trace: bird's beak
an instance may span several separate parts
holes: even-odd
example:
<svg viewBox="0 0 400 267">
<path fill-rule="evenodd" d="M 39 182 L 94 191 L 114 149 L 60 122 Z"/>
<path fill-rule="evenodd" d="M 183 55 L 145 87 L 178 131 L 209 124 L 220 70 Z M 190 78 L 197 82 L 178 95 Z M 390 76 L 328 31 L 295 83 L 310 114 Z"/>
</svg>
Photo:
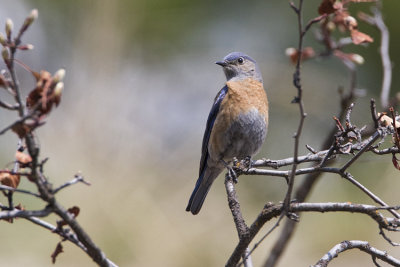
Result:
<svg viewBox="0 0 400 267">
<path fill-rule="evenodd" d="M 214 63 L 218 65 L 219 65 L 223 67 L 225 67 L 229 64 L 225 61 L 218 61 Z"/>
</svg>

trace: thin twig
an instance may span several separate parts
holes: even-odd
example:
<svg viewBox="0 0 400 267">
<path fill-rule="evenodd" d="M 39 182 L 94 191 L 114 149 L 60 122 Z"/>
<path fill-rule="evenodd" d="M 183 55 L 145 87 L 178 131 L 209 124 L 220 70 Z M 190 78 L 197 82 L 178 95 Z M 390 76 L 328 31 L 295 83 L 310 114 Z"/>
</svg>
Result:
<svg viewBox="0 0 400 267">
<path fill-rule="evenodd" d="M 382 134 L 380 130 L 378 129 L 372 136 L 367 144 L 363 146 L 361 150 L 353 157 L 341 168 L 341 172 L 345 172 L 363 153 L 367 151 L 370 146 L 377 140 L 381 137 Z"/>
<path fill-rule="evenodd" d="M 297 16 L 298 20 L 298 25 L 299 39 L 297 51 L 298 51 L 298 57 L 296 65 L 295 72 L 293 75 L 293 83 L 297 91 L 297 95 L 293 102 L 298 104 L 299 108 L 300 120 L 298 126 L 297 131 L 294 135 L 294 151 L 293 153 L 294 163 L 290 172 L 287 192 L 284 201 L 284 205 L 287 215 L 289 215 L 290 211 L 289 209 L 290 207 L 291 196 L 294 184 L 298 158 L 299 150 L 300 138 L 303 128 L 303 126 L 306 115 L 304 108 L 304 105 L 302 97 L 303 91 L 301 84 L 300 66 L 301 62 L 303 46 L 303 38 L 308 29 L 306 30 L 303 29 L 303 25 L 302 10 L 303 0 L 299 0 L 299 7 L 295 9 L 293 3 L 291 3 L 292 8 L 296 11 Z M 312 23 L 308 24 L 311 26 Z"/>
<path fill-rule="evenodd" d="M 90 186 L 91 184 L 89 182 L 85 181 L 83 176 L 79 174 L 76 174 L 74 179 L 71 180 L 60 186 L 52 191 L 53 194 L 55 194 L 61 190 L 67 187 L 80 182 L 86 185 Z"/>
<path fill-rule="evenodd" d="M 40 226 L 51 231 L 53 233 L 55 233 L 68 240 L 76 245 L 84 251 L 86 251 L 87 250 L 85 246 L 79 241 L 75 234 L 71 233 L 72 232 L 60 231 L 61 230 L 51 224 L 50 224 L 45 221 L 38 219 L 40 218 L 29 216 L 31 217 L 26 217 L 25 219 L 30 221 L 35 224 Z"/>
<path fill-rule="evenodd" d="M 228 171 L 226 175 L 225 181 L 225 185 L 228 199 L 228 203 L 234 220 L 238 235 L 239 239 L 240 240 L 248 238 L 249 234 L 249 229 L 245 222 L 240 209 L 240 205 L 236 193 L 233 180 L 231 176 L 231 172 Z M 246 252 L 248 248 L 245 248 L 241 256 L 242 256 L 245 266 L 252 265 L 251 257 Z"/>
<path fill-rule="evenodd" d="M 381 8 L 373 7 L 372 10 L 374 16 L 370 16 L 363 13 L 360 14 L 360 18 L 366 22 L 377 27 L 381 34 L 380 54 L 382 63 L 383 74 L 381 90 L 381 104 L 383 109 L 387 109 L 389 106 L 389 101 L 390 91 L 392 80 L 392 65 L 389 53 L 389 43 L 390 45 L 389 36 L 389 31 L 387 27 L 384 22 L 381 11 Z"/>
<path fill-rule="evenodd" d="M 21 189 L 15 188 L 8 186 L 4 185 L 0 185 L 0 191 L 6 191 L 4 190 L 15 192 L 22 193 L 34 196 L 40 198 L 42 197 L 39 194 L 31 192 L 30 191 Z"/>
<path fill-rule="evenodd" d="M 387 253 L 386 251 L 382 251 L 372 247 L 367 241 L 351 240 L 349 241 L 344 241 L 336 245 L 327 253 L 314 265 L 311 267 L 325 267 L 335 258 L 339 256 L 339 254 L 345 251 L 356 248 L 373 256 L 385 262 L 394 266 L 400 266 L 400 260 L 395 258 Z"/>
<path fill-rule="evenodd" d="M 18 105 L 12 105 L 6 102 L 0 100 L 0 107 L 10 110 L 18 110 Z"/>
</svg>

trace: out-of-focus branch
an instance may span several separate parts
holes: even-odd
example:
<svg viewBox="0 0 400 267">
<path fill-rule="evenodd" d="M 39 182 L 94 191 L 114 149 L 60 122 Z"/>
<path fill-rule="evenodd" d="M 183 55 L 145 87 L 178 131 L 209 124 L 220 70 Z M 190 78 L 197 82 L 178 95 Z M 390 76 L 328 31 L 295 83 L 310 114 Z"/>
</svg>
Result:
<svg viewBox="0 0 400 267">
<path fill-rule="evenodd" d="M 392 79 L 392 65 L 389 53 L 389 32 L 387 27 L 384 22 L 380 8 L 376 7 L 372 8 L 373 16 L 370 16 L 364 13 L 359 14 L 359 18 L 370 24 L 376 26 L 379 30 L 381 34 L 380 54 L 382 63 L 383 73 L 381 92 L 381 104 L 383 109 L 389 109 L 389 101 L 390 91 Z"/>
<path fill-rule="evenodd" d="M 381 260 L 393 266 L 400 266 L 400 260 L 390 255 L 385 251 L 380 250 L 373 247 L 366 241 L 354 240 L 344 241 L 336 245 L 327 253 L 314 265 L 311 267 L 325 267 L 335 258 L 339 256 L 339 254 L 348 250 L 356 248 L 372 256 L 375 264 L 378 266 L 376 262 L 376 258 Z"/>
<path fill-rule="evenodd" d="M 12 105 L 6 102 L 0 100 L 0 107 L 10 110 L 18 110 L 18 105 Z"/>
</svg>

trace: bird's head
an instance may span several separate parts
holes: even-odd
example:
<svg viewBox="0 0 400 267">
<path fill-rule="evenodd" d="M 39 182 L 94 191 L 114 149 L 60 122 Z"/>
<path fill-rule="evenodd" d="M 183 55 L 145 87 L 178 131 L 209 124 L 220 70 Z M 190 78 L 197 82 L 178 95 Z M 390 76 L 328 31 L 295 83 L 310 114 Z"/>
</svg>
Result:
<svg viewBox="0 0 400 267">
<path fill-rule="evenodd" d="M 252 78 L 261 82 L 262 82 L 262 78 L 261 73 L 255 60 L 249 56 L 243 53 L 239 52 L 232 52 L 225 57 L 222 61 L 217 61 L 216 64 L 222 66 L 225 74 L 228 81 L 231 80 L 242 80 Z"/>
</svg>

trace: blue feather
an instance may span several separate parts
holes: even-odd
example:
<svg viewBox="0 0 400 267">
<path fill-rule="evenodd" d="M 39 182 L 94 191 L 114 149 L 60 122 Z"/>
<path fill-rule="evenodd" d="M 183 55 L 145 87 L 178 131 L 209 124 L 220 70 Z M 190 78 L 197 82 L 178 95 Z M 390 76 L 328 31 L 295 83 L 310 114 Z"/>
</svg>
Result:
<svg viewBox="0 0 400 267">
<path fill-rule="evenodd" d="M 197 181 L 194 189 L 191 195 L 189 202 L 187 206 L 186 211 L 190 211 L 192 208 L 192 212 L 196 210 L 198 212 L 200 209 L 206 195 L 207 195 L 211 182 L 209 185 L 201 187 L 205 173 L 207 169 L 207 160 L 209 156 L 208 151 L 208 145 L 212 129 L 215 121 L 218 114 L 221 103 L 226 95 L 229 88 L 225 85 L 219 92 L 216 97 L 208 117 L 206 127 L 203 138 L 202 147 L 202 153 L 200 163 L 199 173 L 199 177 Z M 200 197 L 201 195 L 201 199 L 196 200 L 197 203 L 193 203 L 195 196 L 198 193 Z M 194 204 L 198 207 L 192 207 L 193 204 Z M 200 190 L 202 192 L 197 192 Z M 215 174 L 218 175 L 218 173 Z"/>
</svg>

